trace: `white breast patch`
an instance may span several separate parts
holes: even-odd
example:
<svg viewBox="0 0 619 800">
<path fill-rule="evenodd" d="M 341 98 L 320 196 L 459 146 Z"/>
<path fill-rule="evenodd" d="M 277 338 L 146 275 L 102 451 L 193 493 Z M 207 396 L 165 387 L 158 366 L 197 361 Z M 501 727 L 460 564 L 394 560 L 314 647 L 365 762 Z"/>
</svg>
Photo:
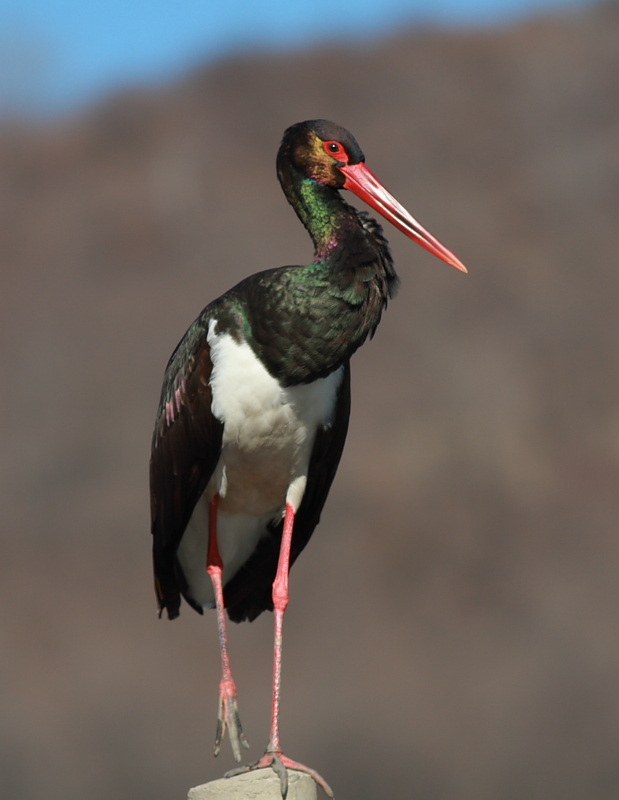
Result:
<svg viewBox="0 0 619 800">
<path fill-rule="evenodd" d="M 341 367 L 330 375 L 306 385 L 282 388 L 257 358 L 247 343 L 238 343 L 228 334 L 216 334 L 216 321 L 210 321 L 208 336 L 213 366 L 211 381 L 213 414 L 224 424 L 221 456 L 215 472 L 188 525 L 178 550 L 178 557 L 194 598 L 198 603 L 212 604 L 213 592 L 205 570 L 208 533 L 208 503 L 215 492 L 220 494 L 218 521 L 218 545 L 224 565 L 224 583 L 232 577 L 252 552 L 270 520 L 280 518 L 288 501 L 297 509 L 303 496 L 311 453 L 317 429 L 332 423 L 337 393 L 345 369 Z"/>
</svg>

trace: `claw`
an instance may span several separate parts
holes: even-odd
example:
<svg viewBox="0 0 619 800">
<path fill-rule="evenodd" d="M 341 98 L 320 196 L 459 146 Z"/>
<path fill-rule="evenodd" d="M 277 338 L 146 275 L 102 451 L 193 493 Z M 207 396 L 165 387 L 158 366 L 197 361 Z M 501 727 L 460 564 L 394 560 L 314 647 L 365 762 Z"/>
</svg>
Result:
<svg viewBox="0 0 619 800">
<path fill-rule="evenodd" d="M 222 740 L 227 729 L 229 735 L 234 761 L 241 762 L 241 745 L 245 748 L 249 748 L 249 744 L 243 732 L 237 705 L 236 689 L 233 681 L 221 680 L 219 690 L 219 700 L 218 715 L 214 751 L 215 756 L 219 755 Z"/>
<path fill-rule="evenodd" d="M 280 782 L 281 792 L 283 800 L 286 800 L 288 789 L 288 776 L 287 771 L 280 757 L 276 754 L 272 754 L 271 767 L 279 778 Z"/>
<path fill-rule="evenodd" d="M 231 770 L 225 774 L 226 778 L 263 768 L 270 767 L 274 770 L 280 781 L 282 800 L 286 800 L 288 789 L 288 770 L 291 769 L 307 774 L 321 787 L 327 796 L 332 800 L 334 796 L 333 792 L 330 787 L 326 782 L 316 771 L 288 758 L 278 751 L 267 749 L 266 753 L 257 761 L 251 764 Z"/>
</svg>

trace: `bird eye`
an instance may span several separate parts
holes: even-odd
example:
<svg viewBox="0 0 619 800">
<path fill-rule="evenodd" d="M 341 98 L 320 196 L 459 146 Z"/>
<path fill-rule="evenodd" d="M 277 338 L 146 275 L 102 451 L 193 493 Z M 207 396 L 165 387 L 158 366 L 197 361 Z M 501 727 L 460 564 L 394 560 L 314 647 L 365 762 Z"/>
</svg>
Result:
<svg viewBox="0 0 619 800">
<path fill-rule="evenodd" d="M 331 156 L 336 157 L 339 161 L 348 162 L 348 155 L 345 149 L 342 144 L 336 141 L 327 141 L 323 143 L 323 147 L 326 153 Z"/>
</svg>

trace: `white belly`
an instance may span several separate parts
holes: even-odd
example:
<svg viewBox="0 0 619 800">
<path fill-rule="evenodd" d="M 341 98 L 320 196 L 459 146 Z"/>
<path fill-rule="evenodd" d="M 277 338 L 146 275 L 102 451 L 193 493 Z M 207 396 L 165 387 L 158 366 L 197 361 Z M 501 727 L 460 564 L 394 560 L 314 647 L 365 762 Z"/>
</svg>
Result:
<svg viewBox="0 0 619 800">
<path fill-rule="evenodd" d="M 213 414 L 224 424 L 221 456 L 213 477 L 196 507 L 179 546 L 178 557 L 195 602 L 211 606 L 214 598 L 211 583 L 205 571 L 208 534 L 208 506 L 214 494 L 220 494 L 217 530 L 218 548 L 224 565 L 223 582 L 228 582 L 252 553 L 269 522 L 282 517 L 287 501 L 297 510 L 303 495 L 309 462 L 316 432 L 321 427 L 329 425 L 333 417 L 337 392 L 343 376 L 343 366 L 327 377 L 309 384 L 282 389 L 257 358 L 247 344 L 238 344 L 227 334 L 215 333 L 215 323 L 211 322 L 208 339 L 213 365 L 211 380 Z"/>
</svg>

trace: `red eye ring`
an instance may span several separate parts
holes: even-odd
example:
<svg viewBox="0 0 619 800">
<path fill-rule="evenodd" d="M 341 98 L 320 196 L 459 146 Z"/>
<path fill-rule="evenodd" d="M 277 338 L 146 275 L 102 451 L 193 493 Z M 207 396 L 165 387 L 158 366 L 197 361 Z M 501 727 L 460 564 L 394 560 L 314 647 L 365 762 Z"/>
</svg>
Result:
<svg viewBox="0 0 619 800">
<path fill-rule="evenodd" d="M 334 140 L 323 141 L 323 148 L 326 154 L 337 160 L 339 162 L 346 164 L 348 163 L 348 155 L 343 145 L 339 142 Z"/>
</svg>

